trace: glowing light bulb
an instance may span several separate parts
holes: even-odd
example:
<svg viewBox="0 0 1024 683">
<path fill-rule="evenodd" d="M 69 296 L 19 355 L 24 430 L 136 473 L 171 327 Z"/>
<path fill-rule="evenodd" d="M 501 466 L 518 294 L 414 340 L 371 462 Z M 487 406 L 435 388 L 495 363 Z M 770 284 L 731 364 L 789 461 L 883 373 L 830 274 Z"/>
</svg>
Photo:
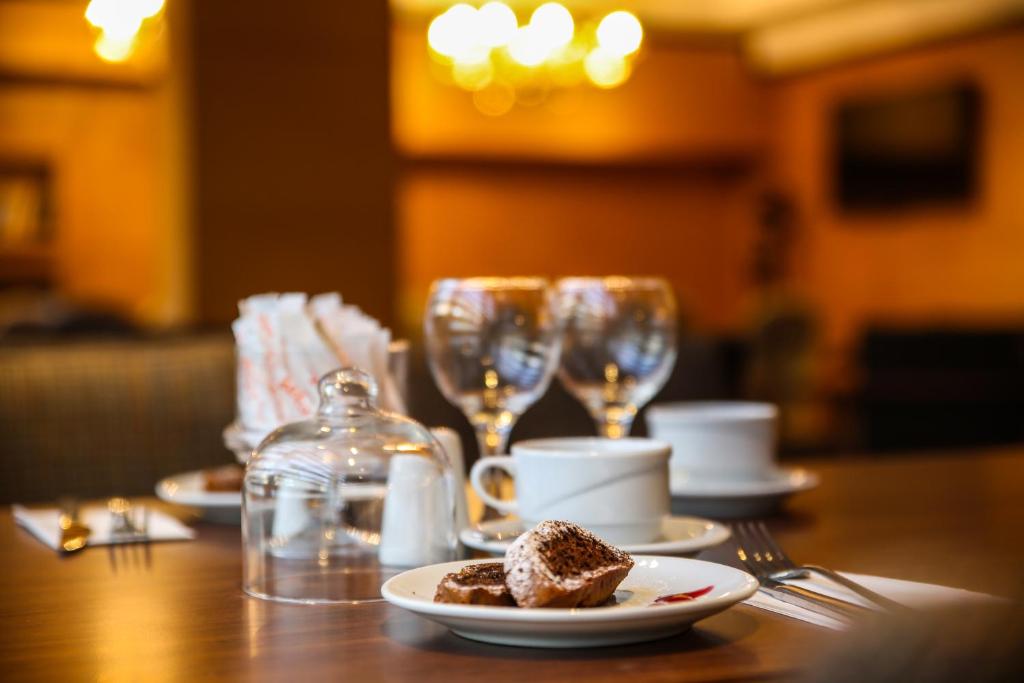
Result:
<svg viewBox="0 0 1024 683">
<path fill-rule="evenodd" d="M 136 15 L 123 14 L 118 16 L 116 20 L 103 27 L 103 34 L 113 40 L 126 41 L 132 40 L 142 26 L 142 19 Z"/>
<path fill-rule="evenodd" d="M 87 21 L 93 26 L 97 28 L 103 28 L 110 19 L 118 14 L 118 4 L 117 0 L 91 0 L 85 11 L 84 15 Z"/>
<path fill-rule="evenodd" d="M 458 3 L 433 20 L 428 29 L 428 43 L 435 52 L 444 56 L 454 58 L 471 51 L 476 41 L 478 11 L 466 3 Z"/>
<path fill-rule="evenodd" d="M 575 28 L 571 13 L 563 6 L 556 2 L 548 2 L 537 8 L 531 16 L 530 25 L 535 32 L 536 40 L 541 41 L 548 51 L 563 46 L 572 40 Z"/>
<path fill-rule="evenodd" d="M 534 0 L 541 3 L 521 25 L 513 0 L 447 0 L 455 3 L 431 20 L 427 33 L 429 51 L 434 59 L 444 65 L 443 72 L 435 65 L 434 70 L 440 79 L 471 93 L 473 104 L 484 115 L 500 116 L 516 105 L 531 106 L 542 103 L 552 89 L 574 87 L 588 81 L 598 88 L 611 89 L 624 84 L 631 76 L 634 55 L 644 40 L 644 28 L 633 13 L 621 10 L 608 13 L 595 25 L 589 22 L 578 31 L 573 15 L 561 1 Z M 99 9 L 86 12 L 101 24 L 112 23 L 106 18 L 128 6 L 144 7 L 146 12 L 162 12 L 167 0 L 91 0 Z M 133 13 L 141 16 L 142 10 L 134 9 Z"/>
<path fill-rule="evenodd" d="M 643 29 L 637 17 L 626 11 L 620 11 L 611 12 L 601 20 L 596 32 L 597 40 L 601 49 L 608 53 L 622 57 L 630 54 L 639 49 L 643 38 Z"/>
<path fill-rule="evenodd" d="M 477 11 L 477 21 L 479 32 L 479 41 L 482 45 L 493 48 L 503 46 L 509 43 L 518 28 L 518 21 L 513 10 L 503 3 L 494 1 L 486 3 Z"/>
<path fill-rule="evenodd" d="M 518 29 L 508 46 L 509 54 L 514 61 L 526 67 L 534 67 L 543 63 L 550 53 L 550 49 L 543 41 L 539 39 L 533 26 L 529 25 Z"/>
<path fill-rule="evenodd" d="M 162 10 L 164 5 L 164 0 L 137 0 L 137 11 L 143 19 L 152 18 Z"/>
<path fill-rule="evenodd" d="M 85 10 L 85 18 L 93 26 L 100 29 L 113 40 L 124 42 L 129 40 L 140 28 L 143 20 L 156 15 L 162 8 L 164 0 L 137 0 L 133 2 L 127 2 L 123 0 L 92 0 Z"/>
<path fill-rule="evenodd" d="M 124 39 L 112 37 L 105 32 L 102 32 L 94 43 L 94 50 L 99 57 L 105 61 L 115 63 L 122 62 L 129 58 L 134 50 L 135 45 L 134 36 L 128 39 Z"/>
<path fill-rule="evenodd" d="M 629 63 L 621 56 L 607 50 L 602 47 L 598 47 L 591 51 L 584 60 L 584 71 L 591 82 L 601 88 L 608 89 L 616 87 L 626 81 L 630 74 Z"/>
</svg>

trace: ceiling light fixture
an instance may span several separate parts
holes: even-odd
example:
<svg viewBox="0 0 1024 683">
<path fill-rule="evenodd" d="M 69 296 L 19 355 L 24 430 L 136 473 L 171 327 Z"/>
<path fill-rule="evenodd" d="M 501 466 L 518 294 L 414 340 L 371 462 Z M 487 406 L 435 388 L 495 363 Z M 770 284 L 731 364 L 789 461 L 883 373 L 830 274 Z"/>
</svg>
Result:
<svg viewBox="0 0 1024 683">
<path fill-rule="evenodd" d="M 456 3 L 432 19 L 426 32 L 430 55 L 445 68 L 443 74 L 446 81 L 473 94 L 473 101 L 482 113 L 497 116 L 510 110 L 515 103 L 532 104 L 543 100 L 549 91 L 573 86 L 586 80 L 600 89 L 615 88 L 625 83 L 632 73 L 634 61 L 643 41 L 643 28 L 638 18 L 630 12 L 619 10 L 603 16 L 591 17 L 580 23 L 565 6 L 557 2 L 547 2 L 535 7 L 526 23 L 521 24 L 514 10 L 503 2 L 492 0 L 478 7 L 464 2 Z"/>
</svg>

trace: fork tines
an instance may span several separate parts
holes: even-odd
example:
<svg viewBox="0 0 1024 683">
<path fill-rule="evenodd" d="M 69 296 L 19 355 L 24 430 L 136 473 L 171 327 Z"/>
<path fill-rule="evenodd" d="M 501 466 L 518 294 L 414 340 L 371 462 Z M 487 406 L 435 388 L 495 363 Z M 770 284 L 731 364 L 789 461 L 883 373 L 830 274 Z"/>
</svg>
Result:
<svg viewBox="0 0 1024 683">
<path fill-rule="evenodd" d="M 737 555 L 740 560 L 753 575 L 760 577 L 789 569 L 794 566 L 791 560 L 774 540 L 762 521 L 755 522 L 739 522 L 732 525 L 733 536 L 737 549 Z"/>
<path fill-rule="evenodd" d="M 108 499 L 108 510 L 111 516 L 111 537 L 112 543 L 109 547 L 109 557 L 112 570 L 115 574 L 130 568 L 147 568 L 151 566 L 149 526 L 150 510 L 148 506 L 141 505 L 133 506 L 129 500 L 119 497 Z"/>
<path fill-rule="evenodd" d="M 111 515 L 111 537 L 117 541 L 125 543 L 146 542 L 150 540 L 148 535 L 149 517 L 149 506 L 133 506 L 129 500 L 119 497 L 108 499 L 108 509 Z"/>
</svg>

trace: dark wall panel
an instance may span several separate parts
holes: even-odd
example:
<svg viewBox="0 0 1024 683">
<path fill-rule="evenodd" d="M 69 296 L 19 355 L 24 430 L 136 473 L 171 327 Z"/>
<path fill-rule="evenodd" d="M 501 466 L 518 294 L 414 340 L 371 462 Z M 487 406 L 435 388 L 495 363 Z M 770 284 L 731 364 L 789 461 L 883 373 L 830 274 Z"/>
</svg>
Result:
<svg viewBox="0 0 1024 683">
<path fill-rule="evenodd" d="M 341 291 L 345 299 L 390 322 L 393 290 L 392 157 L 389 135 L 387 3 L 304 0 L 292 3 L 239 3 L 223 0 L 192 2 L 195 151 L 195 246 L 197 310 L 201 323 L 222 323 L 234 318 L 237 298 L 261 291 Z"/>
</svg>

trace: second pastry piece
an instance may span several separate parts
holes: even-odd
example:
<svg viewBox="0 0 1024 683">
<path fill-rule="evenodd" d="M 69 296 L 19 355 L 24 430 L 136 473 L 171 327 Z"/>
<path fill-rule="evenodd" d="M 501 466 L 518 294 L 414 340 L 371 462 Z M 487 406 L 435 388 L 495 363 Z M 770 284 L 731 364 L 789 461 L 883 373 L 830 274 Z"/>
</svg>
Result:
<svg viewBox="0 0 1024 683">
<path fill-rule="evenodd" d="M 504 563 L 507 586 L 519 607 L 588 607 L 602 604 L 609 598 L 634 564 L 629 555 L 611 546 L 578 525 L 560 521 L 545 521 L 520 536 L 508 549 Z"/>
</svg>

